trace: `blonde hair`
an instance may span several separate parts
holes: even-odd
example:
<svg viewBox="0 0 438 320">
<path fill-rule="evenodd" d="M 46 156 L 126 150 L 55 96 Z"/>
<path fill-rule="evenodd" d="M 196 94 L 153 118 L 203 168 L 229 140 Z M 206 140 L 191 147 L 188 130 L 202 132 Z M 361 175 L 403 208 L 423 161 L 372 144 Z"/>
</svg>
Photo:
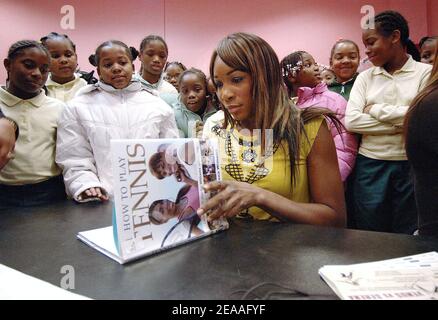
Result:
<svg viewBox="0 0 438 320">
<path fill-rule="evenodd" d="M 227 36 L 221 40 L 212 55 L 210 63 L 210 77 L 214 80 L 214 68 L 217 56 L 231 68 L 250 74 L 253 79 L 252 83 L 251 94 L 255 110 L 255 127 L 262 130 L 262 148 L 265 144 L 265 130 L 273 129 L 273 145 L 280 145 L 283 140 L 287 142 L 289 154 L 289 162 L 291 170 L 291 181 L 293 185 L 296 180 L 296 172 L 295 167 L 299 159 L 300 137 L 304 129 L 304 123 L 318 116 L 324 115 L 332 119 L 333 113 L 327 109 L 315 108 L 310 108 L 300 111 L 292 102 L 283 83 L 281 69 L 278 57 L 270 45 L 264 40 L 256 35 L 245 33 L 235 33 Z M 222 128 L 236 127 L 236 122 L 231 116 L 229 112 L 224 107 L 225 120 Z"/>
</svg>

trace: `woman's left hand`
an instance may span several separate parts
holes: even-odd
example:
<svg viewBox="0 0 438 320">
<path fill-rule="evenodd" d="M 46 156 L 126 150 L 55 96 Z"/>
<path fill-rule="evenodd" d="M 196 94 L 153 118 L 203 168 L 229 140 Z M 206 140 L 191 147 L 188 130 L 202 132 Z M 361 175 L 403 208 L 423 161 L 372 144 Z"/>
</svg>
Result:
<svg viewBox="0 0 438 320">
<path fill-rule="evenodd" d="M 204 189 L 208 192 L 217 192 L 217 194 L 210 199 L 203 205 L 200 208 L 197 212 L 200 215 L 207 213 L 209 221 L 223 217 L 228 218 L 236 215 L 248 208 L 259 205 L 261 194 L 262 196 L 264 190 L 244 182 L 230 181 L 216 181 L 205 185 Z"/>
</svg>

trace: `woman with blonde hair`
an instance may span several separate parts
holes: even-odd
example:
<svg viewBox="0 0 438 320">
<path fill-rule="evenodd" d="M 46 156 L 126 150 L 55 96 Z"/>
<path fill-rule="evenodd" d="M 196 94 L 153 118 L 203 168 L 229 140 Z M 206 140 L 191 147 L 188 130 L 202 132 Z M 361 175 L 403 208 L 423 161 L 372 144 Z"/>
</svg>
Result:
<svg viewBox="0 0 438 320">
<path fill-rule="evenodd" d="M 255 35 L 244 33 L 234 33 L 222 39 L 213 53 L 210 65 L 210 74 L 216 88 L 218 97 L 224 110 L 222 119 L 210 117 L 204 127 L 204 136 L 217 139 L 220 147 L 222 176 L 224 181 L 210 183 L 206 187 L 207 191 L 219 192 L 198 210 L 198 214 L 207 213 L 210 221 L 222 216 L 228 217 L 239 216 L 261 220 L 288 221 L 297 223 L 327 225 L 342 227 L 345 225 L 345 206 L 342 186 L 333 139 L 324 120 L 324 115 L 338 123 L 333 113 L 328 110 L 312 108 L 300 110 L 290 101 L 282 82 L 281 70 L 278 58 L 271 46 L 264 40 Z"/>
</svg>

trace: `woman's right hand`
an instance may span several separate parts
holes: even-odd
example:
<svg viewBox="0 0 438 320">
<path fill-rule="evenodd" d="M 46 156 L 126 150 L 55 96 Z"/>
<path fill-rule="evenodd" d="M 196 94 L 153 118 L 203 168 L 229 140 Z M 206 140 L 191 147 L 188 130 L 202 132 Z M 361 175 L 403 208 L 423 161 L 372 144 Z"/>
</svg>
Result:
<svg viewBox="0 0 438 320">
<path fill-rule="evenodd" d="M 207 192 L 212 192 L 216 194 L 200 207 L 197 211 L 198 215 L 208 214 L 208 222 L 223 217 L 230 218 L 251 207 L 261 205 L 263 201 L 263 189 L 260 188 L 246 182 L 230 181 L 214 181 L 204 186 L 204 190 Z"/>
</svg>

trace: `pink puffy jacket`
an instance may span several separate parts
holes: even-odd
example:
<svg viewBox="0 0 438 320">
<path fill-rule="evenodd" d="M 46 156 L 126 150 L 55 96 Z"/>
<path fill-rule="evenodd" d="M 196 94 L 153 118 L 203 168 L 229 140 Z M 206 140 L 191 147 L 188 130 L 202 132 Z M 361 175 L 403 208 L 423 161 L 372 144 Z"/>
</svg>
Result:
<svg viewBox="0 0 438 320">
<path fill-rule="evenodd" d="M 344 120 L 347 102 L 342 96 L 334 92 L 330 91 L 325 83 L 322 82 L 313 88 L 305 87 L 301 87 L 298 89 L 297 106 L 301 108 L 314 107 L 322 107 L 327 108 L 336 113 L 340 121 L 344 124 Z M 354 166 L 358 148 L 358 140 L 356 135 L 343 129 L 341 135 L 337 130 L 333 124 L 330 124 L 330 128 L 336 147 L 339 165 L 342 181 L 346 181 Z"/>
</svg>

